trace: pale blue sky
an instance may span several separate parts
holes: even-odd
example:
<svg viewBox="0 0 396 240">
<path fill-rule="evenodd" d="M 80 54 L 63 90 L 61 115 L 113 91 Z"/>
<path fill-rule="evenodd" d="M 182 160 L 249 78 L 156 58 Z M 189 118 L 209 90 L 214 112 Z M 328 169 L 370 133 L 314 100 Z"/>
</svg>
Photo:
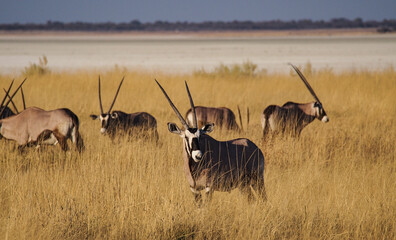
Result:
<svg viewBox="0 0 396 240">
<path fill-rule="evenodd" d="M 16 22 L 25 23 L 44 23 L 48 20 L 67 22 L 81 21 L 88 22 L 128 22 L 135 19 L 144 22 L 153 22 L 158 20 L 175 22 L 180 21 L 198 22 L 207 21 L 222 21 L 243 20 L 262 21 L 279 19 L 284 20 L 297 20 L 301 19 L 324 20 L 343 17 L 350 19 L 360 17 L 364 20 L 371 20 L 396 19 L 396 0 L 268 0 L 194 0 L 79 0 L 0 0 L 0 23 L 12 23 Z"/>
</svg>

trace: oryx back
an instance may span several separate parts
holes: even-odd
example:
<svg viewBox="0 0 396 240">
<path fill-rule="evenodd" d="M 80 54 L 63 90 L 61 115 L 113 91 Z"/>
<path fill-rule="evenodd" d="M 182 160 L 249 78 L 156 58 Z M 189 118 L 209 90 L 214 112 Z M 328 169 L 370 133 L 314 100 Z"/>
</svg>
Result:
<svg viewBox="0 0 396 240">
<path fill-rule="evenodd" d="M 109 134 L 114 137 L 118 134 L 122 134 L 126 133 L 130 136 L 147 136 L 152 133 L 158 138 L 157 127 L 157 122 L 155 118 L 150 114 L 146 112 L 139 112 L 127 114 L 127 113 L 120 111 L 113 111 L 112 113 L 113 117 L 116 113 L 117 116 L 109 126 L 108 129 Z"/>
<path fill-rule="evenodd" d="M 239 130 L 239 126 L 236 122 L 236 118 L 234 113 L 230 109 L 225 107 L 221 107 L 217 108 L 211 107 L 196 106 L 195 109 L 198 123 L 198 127 L 201 127 L 209 123 L 215 123 L 218 127 L 222 129 L 235 130 Z M 186 114 L 186 120 L 188 124 L 192 124 L 193 120 L 193 114 L 190 108 Z"/>
</svg>

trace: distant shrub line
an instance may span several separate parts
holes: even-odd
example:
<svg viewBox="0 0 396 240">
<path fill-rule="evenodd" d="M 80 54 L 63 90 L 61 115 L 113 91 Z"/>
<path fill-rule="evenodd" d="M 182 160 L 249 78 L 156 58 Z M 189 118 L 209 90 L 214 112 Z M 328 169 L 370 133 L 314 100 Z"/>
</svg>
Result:
<svg viewBox="0 0 396 240">
<path fill-rule="evenodd" d="M 83 22 L 70 22 L 66 23 L 57 21 L 48 21 L 45 23 L 30 23 L 22 24 L 18 23 L 4 24 L 0 24 L 0 30 L 31 30 L 54 31 L 210 31 L 233 30 L 288 30 L 327 29 L 358 28 L 377 28 L 377 32 L 387 32 L 396 31 L 396 19 L 385 19 L 381 21 L 370 20 L 364 22 L 360 17 L 352 20 L 344 18 L 335 18 L 328 21 L 320 20 L 315 21 L 307 19 L 287 21 L 276 20 L 266 21 L 228 21 L 230 22 L 218 21 L 190 22 L 175 22 L 159 21 L 143 23 L 137 20 L 133 20 L 129 22 L 118 23 L 108 22 L 95 23 Z"/>
</svg>

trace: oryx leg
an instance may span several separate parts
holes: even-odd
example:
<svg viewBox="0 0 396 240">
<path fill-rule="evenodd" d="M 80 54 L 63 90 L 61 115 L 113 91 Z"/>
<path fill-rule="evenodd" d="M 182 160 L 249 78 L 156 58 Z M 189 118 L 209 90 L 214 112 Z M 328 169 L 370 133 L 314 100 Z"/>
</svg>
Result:
<svg viewBox="0 0 396 240">
<path fill-rule="evenodd" d="M 27 146 L 27 144 L 23 145 L 18 145 L 17 149 L 19 154 L 23 154 Z"/>
<path fill-rule="evenodd" d="M 159 137 L 157 129 L 155 129 L 154 131 L 153 129 L 154 135 L 154 139 L 157 144 L 159 140 Z"/>
<path fill-rule="evenodd" d="M 47 136 L 42 138 L 44 139 L 42 141 L 38 141 L 39 143 L 51 145 L 55 145 L 59 142 L 58 141 L 54 134 L 52 132 Z"/>
<path fill-rule="evenodd" d="M 60 131 L 55 130 L 54 132 L 53 130 L 53 134 L 56 138 L 57 139 L 60 146 L 63 151 L 67 151 L 68 150 L 67 139 L 64 135 L 59 132 Z"/>
<path fill-rule="evenodd" d="M 51 130 L 44 130 L 37 138 L 35 141 L 32 141 L 26 144 L 26 146 L 30 147 L 34 147 L 37 149 L 41 150 L 41 144 L 56 145 L 58 141 L 57 140 L 55 136 L 53 134 Z"/>
<path fill-rule="evenodd" d="M 253 181 L 252 180 L 251 186 L 254 191 L 259 199 L 263 201 L 266 201 L 267 199 L 265 188 L 264 182 L 264 178 L 263 176 L 259 176 L 257 180 Z"/>
<path fill-rule="evenodd" d="M 194 196 L 195 200 L 195 201 L 199 207 L 200 206 L 202 205 L 202 196 L 201 192 L 191 187 L 190 188 L 190 189 L 192 192 Z"/>
<path fill-rule="evenodd" d="M 205 188 L 206 202 L 208 202 L 208 204 L 211 200 L 213 196 L 213 192 L 214 192 L 211 187 L 207 187 Z"/>
<path fill-rule="evenodd" d="M 251 185 L 248 180 L 243 180 L 239 188 L 240 192 L 244 195 L 247 196 L 249 202 L 250 202 L 254 199 L 254 195 L 252 190 Z"/>
<path fill-rule="evenodd" d="M 85 148 L 85 146 L 82 138 L 76 126 L 74 126 L 71 133 L 71 138 L 73 145 L 74 143 L 76 147 L 79 152 L 82 152 Z"/>
</svg>

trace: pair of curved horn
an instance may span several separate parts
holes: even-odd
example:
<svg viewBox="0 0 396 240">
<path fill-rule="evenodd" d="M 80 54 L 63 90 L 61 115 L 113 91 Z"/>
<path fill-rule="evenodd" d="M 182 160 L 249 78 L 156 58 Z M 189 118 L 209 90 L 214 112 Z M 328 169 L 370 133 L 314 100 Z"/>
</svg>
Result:
<svg viewBox="0 0 396 240">
<path fill-rule="evenodd" d="M 107 113 L 108 114 L 110 113 L 113 107 L 119 92 L 122 84 L 124 80 L 125 77 L 123 77 L 120 83 L 115 96 L 111 105 Z M 103 109 L 101 97 L 101 84 L 100 75 L 99 78 L 99 101 L 101 113 L 102 115 L 104 114 Z"/>
<path fill-rule="evenodd" d="M 7 97 L 8 95 L 9 97 L 9 92 L 11 89 L 14 82 L 14 79 L 13 79 L 7 91 L 6 90 L 6 94 L 3 99 L 0 105 L 0 108 L 4 106 L 3 105 Z"/>
<path fill-rule="evenodd" d="M 22 86 L 26 80 L 28 78 L 25 78 L 15 91 L 10 97 L 9 94 L 9 93 L 13 84 L 14 80 L 12 82 L 10 85 L 9 89 L 6 92 L 6 94 L 0 105 L 1 109 L 2 108 L 0 112 L 0 116 L 2 115 L 5 110 L 8 106 L 11 101 L 18 91 Z M 5 100 L 7 97 L 8 96 L 9 96 L 9 100 L 4 105 Z"/>
<path fill-rule="evenodd" d="M 310 92 L 313 97 L 314 97 L 317 102 L 320 102 L 319 98 L 317 96 L 312 88 L 308 82 L 305 77 L 302 73 L 297 67 L 290 63 L 288 64 L 291 65 L 296 72 L 299 76 Z"/>
<path fill-rule="evenodd" d="M 156 82 L 164 94 L 170 105 L 178 117 L 185 129 L 188 129 L 189 127 L 187 123 L 178 110 L 169 97 L 166 92 L 156 79 L 155 80 Z M 197 120 L 195 108 L 191 95 L 186 81 L 185 83 L 187 92 L 189 97 L 191 108 L 193 112 L 193 128 L 197 128 Z"/>
<path fill-rule="evenodd" d="M 17 114 L 19 114 L 19 112 L 13 100 L 11 100 L 11 103 L 13 107 Z M 4 87 L 3 89 L 5 93 L 5 96 L 10 98 L 8 93 L 7 92 L 7 91 Z"/>
<path fill-rule="evenodd" d="M 22 97 L 23 107 L 24 111 L 26 108 L 25 99 L 24 97 L 23 88 L 21 87 L 20 89 Z M 13 107 L 17 114 L 19 114 L 19 112 L 13 100 L 11 100 L 11 105 L 12 103 Z M 11 98 L 10 97 L 6 89 L 3 88 L 3 89 L 5 93 L 5 97 Z M 11 84 L 12 86 L 13 81 Z"/>
</svg>

